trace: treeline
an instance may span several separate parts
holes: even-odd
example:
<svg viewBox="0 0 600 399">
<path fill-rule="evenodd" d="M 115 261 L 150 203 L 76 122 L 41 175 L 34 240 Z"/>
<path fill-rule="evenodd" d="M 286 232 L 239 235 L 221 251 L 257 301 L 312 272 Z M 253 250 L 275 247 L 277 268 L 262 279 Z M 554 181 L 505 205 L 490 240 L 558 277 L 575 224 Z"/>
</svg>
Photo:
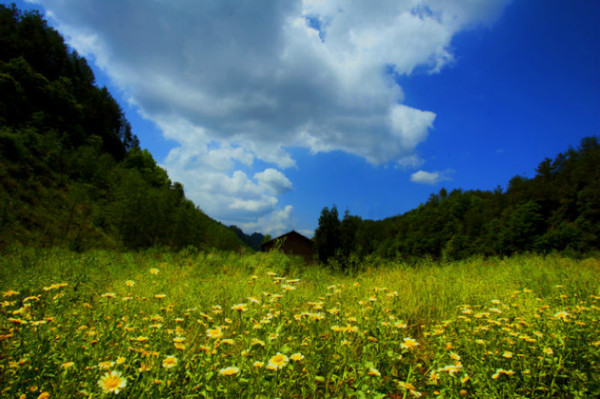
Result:
<svg viewBox="0 0 600 399">
<path fill-rule="evenodd" d="M 572 148 L 553 159 L 547 158 L 540 163 L 533 178 L 517 176 L 510 180 L 506 192 L 499 188 L 493 191 L 471 191 L 441 189 L 438 194 L 432 194 L 426 203 L 402 215 L 378 221 L 363 220 L 346 212 L 341 221 L 336 207 L 323 209 L 314 239 L 321 261 L 333 259 L 344 264 L 371 254 L 386 258 L 412 259 L 427 256 L 437 259 L 460 259 L 475 255 L 502 256 L 526 252 L 547 253 L 553 251 L 569 251 L 573 253 L 584 253 L 600 250 L 600 145 L 598 137 L 583 138 L 577 150 Z"/>
<path fill-rule="evenodd" d="M 0 5 L 0 248 L 16 241 L 32 245 L 65 245 L 78 250 L 92 247 L 133 248 L 160 246 L 179 248 L 188 246 L 236 249 L 243 245 L 234 232 L 206 215 L 184 196 L 183 186 L 170 180 L 165 170 L 159 167 L 149 152 L 141 149 L 121 108 L 108 91 L 95 85 L 95 77 L 85 59 L 67 48 L 61 35 L 36 12 L 23 13 L 13 6 Z"/>
</svg>

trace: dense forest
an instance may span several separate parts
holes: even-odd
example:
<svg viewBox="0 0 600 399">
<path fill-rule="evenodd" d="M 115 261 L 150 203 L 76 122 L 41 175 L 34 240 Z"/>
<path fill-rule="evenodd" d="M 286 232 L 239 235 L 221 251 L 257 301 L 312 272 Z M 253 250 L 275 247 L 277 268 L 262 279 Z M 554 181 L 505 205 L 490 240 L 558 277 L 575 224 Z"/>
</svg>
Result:
<svg viewBox="0 0 600 399">
<path fill-rule="evenodd" d="M 583 139 L 577 149 L 571 148 L 552 159 L 547 158 L 538 165 L 534 178 L 516 176 L 510 180 L 505 191 L 500 188 L 493 191 L 465 191 L 457 189 L 448 193 L 446 189 L 442 189 L 417 208 L 402 215 L 378 221 L 363 220 L 346 212 L 341 221 L 336 207 L 322 209 L 314 239 L 321 261 L 335 260 L 343 265 L 373 254 L 385 258 L 413 259 L 428 256 L 437 259 L 460 259 L 475 255 L 492 256 L 503 256 L 526 252 L 547 253 L 553 251 L 565 251 L 575 254 L 588 253 L 600 249 L 600 145 L 598 137 L 588 137 Z"/>
<path fill-rule="evenodd" d="M 237 249 L 244 245 L 235 232 L 206 215 L 185 197 L 182 184 L 170 180 L 165 170 L 159 167 L 149 152 L 141 148 L 121 108 L 106 88 L 96 87 L 94 75 L 85 59 L 67 47 L 62 36 L 36 12 L 23 13 L 14 6 L 0 5 L 0 249 L 11 243 L 20 242 L 29 245 L 51 246 L 57 245 L 79 250 L 95 247 L 131 249 L 158 246 L 176 249 L 191 246 L 202 248 Z"/>
</svg>

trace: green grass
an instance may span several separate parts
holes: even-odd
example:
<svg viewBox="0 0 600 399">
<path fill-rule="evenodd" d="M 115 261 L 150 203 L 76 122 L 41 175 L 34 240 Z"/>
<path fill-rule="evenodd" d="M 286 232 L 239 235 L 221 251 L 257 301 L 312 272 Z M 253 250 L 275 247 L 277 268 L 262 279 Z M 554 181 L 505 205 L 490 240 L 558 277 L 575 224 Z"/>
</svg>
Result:
<svg viewBox="0 0 600 399">
<path fill-rule="evenodd" d="M 600 393 L 600 342 L 598 320 L 600 313 L 599 259 L 579 261 L 566 258 L 526 256 L 504 259 L 482 259 L 440 264 L 425 260 L 416 266 L 370 259 L 353 276 L 314 266 L 305 267 L 298 261 L 277 253 L 245 255 L 229 253 L 162 253 L 156 250 L 143 253 L 92 252 L 77 254 L 59 250 L 20 249 L 5 253 L 0 260 L 0 397 L 37 398 L 46 393 L 55 398 L 115 396 L 101 386 L 107 374 L 116 385 L 123 384 L 117 396 L 137 398 L 215 398 L 428 397 L 512 398 L 597 397 Z"/>
</svg>

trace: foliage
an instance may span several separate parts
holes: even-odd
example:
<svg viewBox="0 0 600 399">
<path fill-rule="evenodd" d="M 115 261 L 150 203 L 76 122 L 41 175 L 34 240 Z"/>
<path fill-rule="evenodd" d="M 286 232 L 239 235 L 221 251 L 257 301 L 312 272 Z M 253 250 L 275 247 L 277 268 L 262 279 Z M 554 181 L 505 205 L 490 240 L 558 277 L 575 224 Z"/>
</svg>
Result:
<svg viewBox="0 0 600 399">
<path fill-rule="evenodd" d="M 341 240 L 324 246 L 333 245 L 337 250 L 327 249 L 325 260 L 338 253 L 336 261 L 343 263 L 353 255 L 363 259 L 368 253 L 391 259 L 417 259 L 424 256 L 430 256 L 435 259 L 464 259 L 476 254 L 490 256 L 529 252 L 548 253 L 554 251 L 565 251 L 575 254 L 584 254 L 600 249 L 600 153 L 600 145 L 598 137 L 583 138 L 579 147 L 560 154 L 553 160 L 548 158 L 538 165 L 536 176 L 530 179 L 520 176 L 511 179 L 505 192 L 499 188 L 493 191 L 470 190 L 466 191 L 456 189 L 448 193 L 443 187 L 438 194 L 432 194 L 426 203 L 402 215 L 378 221 L 363 221 L 346 213 L 340 227 L 331 221 L 331 213 L 326 207 L 320 217 L 317 233 L 334 230 L 333 234 Z"/>
<path fill-rule="evenodd" d="M 237 249 L 244 245 L 232 231 L 207 216 L 186 198 L 182 184 L 171 182 L 165 170 L 158 166 L 150 153 L 141 149 L 122 110 L 106 88 L 96 88 L 94 75 L 84 58 L 68 50 L 61 35 L 49 26 L 37 12 L 22 13 L 13 6 L 0 5 L 0 248 L 17 241 L 34 245 L 46 246 L 61 245 L 77 250 L 99 247 L 121 248 L 168 247 L 177 249 L 192 246 L 204 248 Z"/>
<path fill-rule="evenodd" d="M 599 259 L 580 261 L 559 257 L 519 256 L 501 260 L 476 258 L 465 261 L 438 264 L 424 259 L 414 265 L 374 259 L 353 277 L 316 266 L 305 266 L 276 252 L 240 256 L 229 252 L 161 252 L 154 249 L 145 252 L 123 253 L 96 250 L 81 254 L 58 249 L 13 248 L 0 258 L 0 371 L 0 397 L 100 397 L 108 391 L 124 397 L 274 398 L 385 397 L 505 398 L 596 397 L 600 394 L 600 342 L 597 335 L 600 312 L 600 288 L 597 277 L 600 267 Z"/>
<path fill-rule="evenodd" d="M 319 226 L 315 232 L 314 239 L 315 247 L 318 253 L 319 259 L 323 262 L 327 262 L 327 260 L 335 255 L 341 244 L 340 239 L 340 222 L 338 214 L 337 207 L 334 205 L 330 211 L 326 206 L 322 211 L 319 220 Z"/>
</svg>

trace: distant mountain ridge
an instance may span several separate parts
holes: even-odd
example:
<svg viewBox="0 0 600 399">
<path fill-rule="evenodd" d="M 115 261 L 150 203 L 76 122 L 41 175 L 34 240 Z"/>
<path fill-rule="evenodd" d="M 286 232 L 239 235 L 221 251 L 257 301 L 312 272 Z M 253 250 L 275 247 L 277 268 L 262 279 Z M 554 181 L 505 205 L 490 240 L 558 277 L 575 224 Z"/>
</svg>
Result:
<svg viewBox="0 0 600 399">
<path fill-rule="evenodd" d="M 264 243 L 265 237 L 262 233 L 255 232 L 250 235 L 246 234 L 238 227 L 234 225 L 229 226 L 229 228 L 236 233 L 236 234 L 240 239 L 242 241 L 251 248 L 259 252 L 261 243 Z"/>
</svg>

